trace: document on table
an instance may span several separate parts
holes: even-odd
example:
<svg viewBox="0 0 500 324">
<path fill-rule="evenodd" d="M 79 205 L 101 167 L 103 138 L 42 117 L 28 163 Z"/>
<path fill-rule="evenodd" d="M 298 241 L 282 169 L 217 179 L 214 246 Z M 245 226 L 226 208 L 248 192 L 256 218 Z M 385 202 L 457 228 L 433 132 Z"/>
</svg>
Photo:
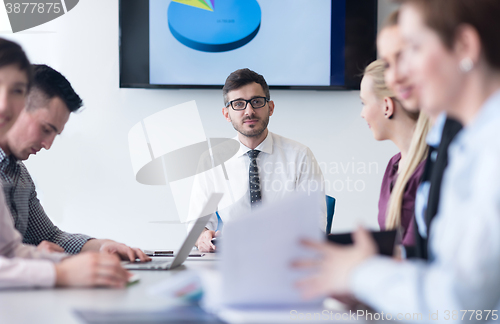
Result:
<svg viewBox="0 0 500 324">
<path fill-rule="evenodd" d="M 299 258 L 311 258 L 318 257 L 314 251 L 307 249 L 300 244 L 300 239 L 308 239 L 316 241 L 324 240 L 324 235 L 318 225 L 318 216 L 315 212 L 324 196 L 310 195 L 306 193 L 294 193 L 276 203 L 265 206 L 239 219 L 225 224 L 224 238 L 221 242 L 220 252 L 221 256 L 222 298 L 222 304 L 226 306 L 261 306 L 298 305 L 308 303 L 318 303 L 320 299 L 307 302 L 302 299 L 295 283 L 306 275 L 311 274 L 310 270 L 300 270 L 291 268 L 291 263 Z"/>
</svg>

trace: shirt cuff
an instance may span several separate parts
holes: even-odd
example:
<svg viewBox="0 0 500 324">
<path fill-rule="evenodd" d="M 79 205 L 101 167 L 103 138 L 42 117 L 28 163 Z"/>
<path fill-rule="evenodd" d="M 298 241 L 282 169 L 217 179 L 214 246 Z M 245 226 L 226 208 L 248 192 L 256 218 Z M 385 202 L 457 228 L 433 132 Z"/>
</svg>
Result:
<svg viewBox="0 0 500 324">
<path fill-rule="evenodd" d="M 377 298 L 378 284 L 380 282 L 381 274 L 388 273 L 394 265 L 394 260 L 387 257 L 379 256 L 375 256 L 360 264 L 353 272 L 350 279 L 350 286 L 352 292 L 357 299 L 370 305 L 373 298 Z M 375 293 L 375 297 L 371 295 Z"/>
<path fill-rule="evenodd" d="M 56 274 L 55 265 L 52 261 L 38 260 L 28 260 L 37 264 L 36 265 L 30 266 L 27 272 L 27 277 L 31 281 L 31 285 L 35 287 L 50 288 L 55 286 L 56 280 Z"/>
<path fill-rule="evenodd" d="M 77 254 L 81 252 L 81 250 L 86 243 L 90 240 L 95 239 L 95 238 L 82 234 L 68 234 L 70 235 L 65 235 L 65 237 L 57 240 L 51 241 L 54 243 L 60 246 L 64 249 L 66 253 L 71 254 Z"/>
<path fill-rule="evenodd" d="M 17 258 L 9 259 L 0 257 L 0 288 L 18 288 L 22 287 L 27 288 L 32 288 L 37 287 L 46 288 L 53 287 L 56 282 L 56 272 L 54 263 L 47 260 L 38 260 Z"/>
</svg>

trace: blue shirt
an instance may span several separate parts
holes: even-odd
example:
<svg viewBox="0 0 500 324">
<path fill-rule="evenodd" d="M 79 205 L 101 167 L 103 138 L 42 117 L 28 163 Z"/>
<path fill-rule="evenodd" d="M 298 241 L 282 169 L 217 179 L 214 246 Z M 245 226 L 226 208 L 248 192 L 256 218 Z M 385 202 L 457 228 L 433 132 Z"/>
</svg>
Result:
<svg viewBox="0 0 500 324">
<path fill-rule="evenodd" d="M 444 174 L 442 186 L 440 206 L 429 235 L 429 250 L 434 262 L 427 263 L 421 260 L 399 261 L 390 258 L 379 256 L 372 257 L 356 268 L 351 277 L 351 288 L 356 298 L 377 310 L 392 313 L 422 313 L 424 322 L 429 311 L 439 311 L 439 323 L 462 322 L 459 315 L 455 321 L 446 321 L 445 313 L 456 310 L 475 310 L 498 310 L 500 303 L 500 214 L 500 90 L 485 103 L 473 122 L 466 126 L 456 137 L 449 147 L 449 164 Z"/>
</svg>

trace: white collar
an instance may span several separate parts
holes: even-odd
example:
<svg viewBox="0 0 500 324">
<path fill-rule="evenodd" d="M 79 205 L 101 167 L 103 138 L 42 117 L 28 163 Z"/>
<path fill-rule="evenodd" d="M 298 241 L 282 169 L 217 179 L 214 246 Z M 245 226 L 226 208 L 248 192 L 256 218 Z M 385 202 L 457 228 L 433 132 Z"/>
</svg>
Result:
<svg viewBox="0 0 500 324">
<path fill-rule="evenodd" d="M 274 142 L 272 133 L 268 131 L 268 133 L 266 137 L 255 149 L 268 154 L 272 154 L 273 152 L 273 142 Z M 240 143 L 240 148 L 237 154 L 238 157 L 242 156 L 248 153 L 251 149 L 246 146 L 243 143 L 242 144 L 237 135 L 235 139 L 239 141 Z"/>
</svg>

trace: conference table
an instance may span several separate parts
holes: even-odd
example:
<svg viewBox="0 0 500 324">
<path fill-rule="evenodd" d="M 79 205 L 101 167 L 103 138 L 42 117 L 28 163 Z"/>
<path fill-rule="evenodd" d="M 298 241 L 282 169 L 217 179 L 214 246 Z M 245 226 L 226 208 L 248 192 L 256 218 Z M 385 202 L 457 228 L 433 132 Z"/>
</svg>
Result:
<svg viewBox="0 0 500 324">
<path fill-rule="evenodd" d="M 54 324 L 114 323 L 174 323 L 179 321 L 168 320 L 170 310 L 182 306 L 182 302 L 173 302 L 171 298 L 165 298 L 151 293 L 151 289 L 168 280 L 174 280 L 175 276 L 186 270 L 201 271 L 208 269 L 217 270 L 217 254 L 211 253 L 201 257 L 190 257 L 178 268 L 166 271 L 130 271 L 140 277 L 139 281 L 123 289 L 90 288 L 86 289 L 65 288 L 47 289 L 17 289 L 0 291 L 0 324 L 13 324 L 24 323 L 37 324 L 41 323 Z M 304 316 L 308 310 L 300 310 L 291 317 L 291 309 L 242 309 L 238 310 L 227 310 L 218 315 L 224 322 L 237 323 L 269 323 L 308 322 Z M 101 319 L 95 322 L 84 321 L 77 311 L 86 311 L 107 313 L 112 320 L 106 321 Z M 132 313 L 135 317 L 143 315 L 144 320 L 135 320 L 129 318 L 125 320 L 118 320 L 120 313 Z M 163 322 L 157 318 L 164 318 Z M 325 322 L 324 319 L 317 322 Z M 147 314 L 156 315 L 151 317 Z"/>
</svg>

